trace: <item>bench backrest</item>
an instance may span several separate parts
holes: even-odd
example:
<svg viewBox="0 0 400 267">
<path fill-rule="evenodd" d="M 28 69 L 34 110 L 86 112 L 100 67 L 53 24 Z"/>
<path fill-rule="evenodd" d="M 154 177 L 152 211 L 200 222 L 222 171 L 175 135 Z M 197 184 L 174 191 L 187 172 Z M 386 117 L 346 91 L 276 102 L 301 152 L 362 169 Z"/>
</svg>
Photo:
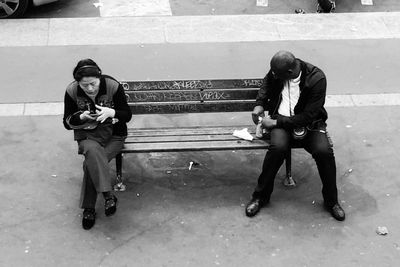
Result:
<svg viewBox="0 0 400 267">
<path fill-rule="evenodd" d="M 222 112 L 251 111 L 254 107 L 256 97 L 259 89 L 262 83 L 262 79 L 235 79 L 233 80 L 185 80 L 163 81 L 125 81 L 121 82 L 125 91 L 128 102 L 134 114 L 150 114 L 155 113 L 159 114 L 172 113 Z"/>
</svg>

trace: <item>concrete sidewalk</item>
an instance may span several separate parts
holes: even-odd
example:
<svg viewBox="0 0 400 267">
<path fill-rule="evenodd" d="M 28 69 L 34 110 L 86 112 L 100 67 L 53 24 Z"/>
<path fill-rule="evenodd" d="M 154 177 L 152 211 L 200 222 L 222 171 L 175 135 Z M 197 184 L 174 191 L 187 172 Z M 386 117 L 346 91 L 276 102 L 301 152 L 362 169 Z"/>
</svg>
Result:
<svg viewBox="0 0 400 267">
<path fill-rule="evenodd" d="M 400 187 L 398 181 L 400 107 L 363 107 L 329 108 L 329 130 L 334 142 L 337 161 L 337 179 L 340 201 L 347 213 L 347 220 L 339 223 L 323 210 L 319 178 L 313 159 L 301 149 L 293 152 L 293 173 L 300 186 L 290 191 L 281 185 L 283 171 L 277 178 L 271 204 L 252 220 L 244 215 L 244 205 L 248 201 L 257 179 L 265 151 L 231 151 L 219 152 L 130 154 L 125 157 L 124 173 L 129 190 L 118 194 L 120 204 L 116 216 L 109 218 L 104 217 L 102 201 L 98 202 L 98 219 L 94 228 L 88 232 L 81 228 L 81 211 L 78 206 L 82 173 L 81 166 L 82 159 L 77 153 L 77 148 L 71 133 L 63 129 L 60 116 L 0 117 L 0 145 L 2 152 L 0 186 L 2 196 L 0 220 L 1 237 L 0 266 L 142 266 L 396 266 L 400 258 L 400 232 L 398 226 L 400 215 L 398 208 Z M 248 113 L 235 114 L 220 114 L 221 121 L 236 122 L 249 122 Z M 378 226 L 386 226 L 390 233 L 386 236 L 380 236 L 375 231 Z M 139 127 L 145 122 L 141 116 L 133 118 L 135 125 Z M 151 120 L 155 123 L 166 121 L 165 116 L 157 115 Z M 188 171 L 188 161 L 197 161 L 200 165 Z M 212 123 L 215 116 L 203 118 L 203 123 Z M 175 120 L 168 116 L 169 123 Z"/>
<path fill-rule="evenodd" d="M 195 43 L 222 43 L 303 40 L 384 39 L 400 38 L 400 12 L 376 12 L 372 13 L 309 14 L 304 15 L 292 14 L 200 16 L 153 17 L 121 17 L 97 18 L 34 19 L 6 20 L 0 21 L 1 32 L 0 37 L 0 47 L 40 46 L 105 45 L 162 44 Z"/>
<path fill-rule="evenodd" d="M 89 0 L 60 0 L 53 3 L 28 10 L 26 16 L 30 18 L 61 17 L 88 17 L 111 16 L 148 16 L 157 14 L 165 16 L 212 15 L 272 14 L 289 13 L 294 13 L 296 9 L 301 8 L 308 13 L 313 13 L 317 12 L 317 0 L 261 0 L 238 0 L 234 1 L 222 0 L 148 0 L 138 0 L 134 1 L 124 0 L 100 0 L 96 2 Z M 400 5 L 398 1 L 394 0 L 336 0 L 337 5 L 334 13 L 353 12 L 375 12 L 400 11 Z"/>
</svg>

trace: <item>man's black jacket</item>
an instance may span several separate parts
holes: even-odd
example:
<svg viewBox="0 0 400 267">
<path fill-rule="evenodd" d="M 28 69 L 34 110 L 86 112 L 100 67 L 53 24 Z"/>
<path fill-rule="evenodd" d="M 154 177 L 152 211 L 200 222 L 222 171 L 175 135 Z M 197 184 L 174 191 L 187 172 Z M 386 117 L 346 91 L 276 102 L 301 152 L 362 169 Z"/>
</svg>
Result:
<svg viewBox="0 0 400 267">
<path fill-rule="evenodd" d="M 328 117 L 327 113 L 324 107 L 327 83 L 325 75 L 319 68 L 299 59 L 295 59 L 300 62 L 301 70 L 300 85 L 299 83 L 300 93 L 298 102 L 294 108 L 294 115 L 289 117 L 280 115 L 277 112 L 282 99 L 282 93 L 284 85 L 284 81 L 273 77 L 271 69 L 266 75 L 261 86 L 256 99 L 256 105 L 261 106 L 266 110 L 273 119 L 277 119 L 277 127 L 280 128 L 291 129 L 299 127 L 311 126 L 314 122 L 325 122 Z"/>
</svg>

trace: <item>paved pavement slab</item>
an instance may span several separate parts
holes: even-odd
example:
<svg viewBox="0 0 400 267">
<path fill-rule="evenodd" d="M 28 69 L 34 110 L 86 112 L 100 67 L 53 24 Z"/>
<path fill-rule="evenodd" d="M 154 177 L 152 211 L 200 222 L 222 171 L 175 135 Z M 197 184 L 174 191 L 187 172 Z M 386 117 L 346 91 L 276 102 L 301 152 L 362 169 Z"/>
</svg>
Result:
<svg viewBox="0 0 400 267">
<path fill-rule="evenodd" d="M 309 13 L 315 13 L 317 10 L 317 0 L 264 0 L 260 1 L 252 0 L 166 0 L 132 1 L 122 0 L 58 0 L 60 1 L 28 10 L 26 17 L 30 18 L 67 17 L 89 17 L 112 16 L 151 16 L 155 14 L 162 15 L 184 16 L 193 15 L 233 15 L 266 14 L 293 14 L 298 7 Z M 371 0 L 372 5 L 363 5 L 364 0 L 336 0 L 337 7 L 334 13 L 365 12 L 377 12 L 400 11 L 400 3 L 396 0 Z"/>
<path fill-rule="evenodd" d="M 256 183 L 265 151 L 236 151 L 132 154 L 126 155 L 123 171 L 129 190 L 118 194 L 120 204 L 116 215 L 110 218 L 104 216 L 102 201 L 97 202 L 98 219 L 93 229 L 87 232 L 81 228 L 81 211 L 78 206 L 82 173 L 81 165 L 82 157 L 77 154 L 77 147 L 70 132 L 63 128 L 60 116 L 0 117 L 0 147 L 2 151 L 0 189 L 2 195 L 0 221 L 1 236 L 0 265 L 29 266 L 269 266 L 395 266 L 400 260 L 400 233 L 398 227 L 400 216 L 397 205 L 399 201 L 398 162 L 400 107 L 363 107 L 329 108 L 329 131 L 333 139 L 337 164 L 337 181 L 341 203 L 347 213 L 347 220 L 338 223 L 322 208 L 321 185 L 315 165 L 311 157 L 301 149 L 293 152 L 293 174 L 300 186 L 290 191 L 281 185 L 284 172 L 279 172 L 271 204 L 250 220 L 244 214 L 244 208 Z M 186 120 L 185 125 L 214 124 L 216 117 L 228 123 L 250 122 L 248 113 L 209 115 L 188 115 L 193 117 Z M 139 127 L 161 122 L 179 126 L 179 116 L 154 115 L 150 121 L 136 115 L 132 121 Z M 375 232 L 378 226 L 388 227 L 389 234 L 383 237 Z M 197 161 L 199 165 L 188 171 L 188 161 Z"/>
</svg>

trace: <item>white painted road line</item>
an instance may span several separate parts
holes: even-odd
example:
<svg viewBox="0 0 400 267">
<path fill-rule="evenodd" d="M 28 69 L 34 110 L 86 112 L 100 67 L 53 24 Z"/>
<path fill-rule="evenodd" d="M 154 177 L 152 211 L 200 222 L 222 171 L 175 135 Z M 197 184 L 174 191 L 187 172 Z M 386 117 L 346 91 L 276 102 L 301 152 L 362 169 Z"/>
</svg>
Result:
<svg viewBox="0 0 400 267">
<path fill-rule="evenodd" d="M 373 5 L 373 0 L 361 0 L 361 4 L 364 5 Z"/>
<path fill-rule="evenodd" d="M 400 93 L 397 94 L 383 94 L 341 95 L 327 95 L 325 107 L 357 107 L 380 106 L 400 106 Z M 64 105 L 63 102 L 51 102 L 49 103 L 24 103 L 4 104 L 0 104 L 0 117 L 9 116 L 36 116 L 59 115 L 63 114 Z"/>
<path fill-rule="evenodd" d="M 327 95 L 325 107 L 352 107 L 375 106 L 400 106 L 400 94 L 394 93 L 389 93 L 387 94 L 360 94 L 338 95 Z"/>
<path fill-rule="evenodd" d="M 24 108 L 25 104 L 23 103 L 18 103 L 14 104 L 0 104 L 0 116 L 22 116 L 24 113 Z"/>
<path fill-rule="evenodd" d="M 387 39 L 400 39 L 400 12 L 365 12 L 363 13 L 342 13 L 306 14 L 302 15 L 294 14 L 202 16 L 168 16 L 144 17 L 75 18 L 43 19 L 0 20 L 0 47 L 39 46 L 100 45 L 158 44 L 196 43 L 249 42 L 324 40 Z"/>
<path fill-rule="evenodd" d="M 257 0 L 256 2 L 256 6 L 264 7 L 268 7 L 268 0 Z"/>
<path fill-rule="evenodd" d="M 24 104 L 25 106 L 23 115 L 28 116 L 32 116 L 51 115 L 56 115 L 63 114 L 64 110 L 64 107 L 62 102 L 51 102 L 49 103 L 26 103 Z"/>
<path fill-rule="evenodd" d="M 172 13 L 170 5 L 169 0 L 99 0 L 101 4 L 99 7 L 100 9 L 100 17 L 113 17 L 136 16 L 172 16 Z"/>
</svg>

